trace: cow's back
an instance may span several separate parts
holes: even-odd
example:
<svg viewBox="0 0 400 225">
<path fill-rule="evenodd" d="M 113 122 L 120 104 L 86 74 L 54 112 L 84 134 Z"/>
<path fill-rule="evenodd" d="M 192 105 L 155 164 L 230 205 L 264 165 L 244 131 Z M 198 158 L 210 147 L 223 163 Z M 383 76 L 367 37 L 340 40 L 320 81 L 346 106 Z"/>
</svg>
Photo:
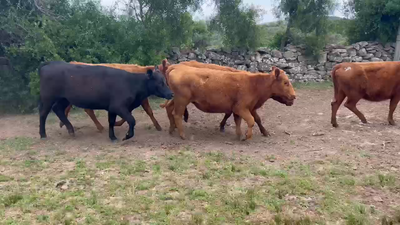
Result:
<svg viewBox="0 0 400 225">
<path fill-rule="evenodd" d="M 336 66 L 333 71 L 332 75 L 342 90 L 347 93 L 354 92 L 358 92 L 364 99 L 372 101 L 380 101 L 390 99 L 393 94 L 400 91 L 400 62 L 373 62 L 371 63 L 343 63 Z"/>
<path fill-rule="evenodd" d="M 218 70 L 225 71 L 236 72 L 238 72 L 241 71 L 230 67 L 222 66 L 214 64 L 207 64 L 198 62 L 194 60 L 190 61 L 182 62 L 180 64 L 197 68 L 205 68 Z"/>
</svg>

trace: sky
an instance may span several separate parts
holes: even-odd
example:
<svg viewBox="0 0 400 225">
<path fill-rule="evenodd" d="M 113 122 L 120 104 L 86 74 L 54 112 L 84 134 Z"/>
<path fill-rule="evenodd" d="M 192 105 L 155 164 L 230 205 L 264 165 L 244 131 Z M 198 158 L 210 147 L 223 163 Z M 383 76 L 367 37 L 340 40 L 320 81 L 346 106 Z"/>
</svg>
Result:
<svg viewBox="0 0 400 225">
<path fill-rule="evenodd" d="M 243 0 L 243 3 L 249 5 L 253 5 L 261 9 L 265 12 L 259 20 L 258 23 L 263 23 L 275 21 L 277 20 L 274 15 L 272 11 L 274 6 L 275 6 L 277 1 L 275 0 Z M 205 2 L 202 6 L 202 11 L 198 12 L 194 15 L 194 19 L 206 19 L 213 15 L 215 12 L 215 8 L 213 4 L 212 5 L 213 0 L 205 0 Z M 111 6 L 118 0 L 101 0 L 102 5 L 105 6 Z M 332 14 L 343 18 L 343 14 L 338 10 L 337 10 Z"/>
</svg>

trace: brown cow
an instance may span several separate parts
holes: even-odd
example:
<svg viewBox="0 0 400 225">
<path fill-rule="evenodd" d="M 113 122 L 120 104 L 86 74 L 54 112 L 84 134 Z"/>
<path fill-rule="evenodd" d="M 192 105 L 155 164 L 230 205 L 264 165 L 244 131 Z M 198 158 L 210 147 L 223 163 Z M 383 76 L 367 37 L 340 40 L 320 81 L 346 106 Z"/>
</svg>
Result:
<svg viewBox="0 0 400 225">
<path fill-rule="evenodd" d="M 124 70 L 133 73 L 142 73 L 146 74 L 148 69 L 154 70 L 155 66 L 141 66 L 133 64 L 90 64 L 79 62 L 73 61 L 69 64 L 75 64 L 95 66 L 104 66 Z M 149 103 L 147 98 L 141 103 L 142 107 L 149 116 L 157 130 L 161 131 L 162 129 L 158 122 L 155 118 L 152 110 Z M 101 131 L 105 129 L 97 119 L 95 115 L 93 110 L 89 109 L 85 109 L 85 112 L 88 114 L 95 124 L 98 130 Z M 168 62 L 165 58 L 159 67 L 160 71 L 165 75 L 168 66 Z M 114 124 L 116 126 L 121 126 L 126 120 L 122 119 Z M 66 108 L 65 113 L 67 117 L 73 105 L 70 105 Z M 60 121 L 60 126 L 61 128 L 64 124 Z"/>
<path fill-rule="evenodd" d="M 185 65 L 198 68 L 205 68 L 219 70 L 223 71 L 238 72 L 243 72 L 242 70 L 238 70 L 230 67 L 217 65 L 215 64 L 200 63 L 200 62 L 193 60 L 189 61 L 187 61 L 179 63 L 181 65 Z M 226 123 L 229 118 L 232 114 L 232 112 L 225 115 L 223 119 L 220 123 L 220 131 L 223 132 L 224 132 Z M 184 117 L 184 121 L 187 122 L 188 120 L 189 115 L 187 109 L 185 109 Z M 160 107 L 165 108 L 169 101 L 173 101 L 171 100 L 167 100 L 165 103 L 160 105 Z M 263 134 L 267 135 L 267 132 L 264 132 L 262 131 Z"/>
<path fill-rule="evenodd" d="M 347 96 L 347 100 L 344 105 L 351 111 L 358 116 L 362 123 L 367 123 L 365 116 L 357 109 L 356 105 L 359 100 L 363 99 L 376 102 L 390 99 L 390 107 L 388 117 L 389 124 L 394 125 L 393 114 L 400 99 L 400 62 L 370 62 L 366 63 L 343 63 L 336 65 L 333 69 L 331 74 L 334 85 L 334 98 L 331 104 L 332 109 L 331 120 L 332 127 L 338 127 L 336 116 L 338 109 L 343 101 Z"/>
<path fill-rule="evenodd" d="M 174 94 L 174 99 L 167 104 L 167 112 L 170 122 L 170 133 L 172 133 L 177 126 L 181 139 L 185 139 L 182 123 L 182 116 L 186 107 L 189 103 L 193 103 L 197 108 L 204 112 L 213 113 L 224 113 L 228 114 L 233 112 L 236 125 L 236 134 L 240 140 L 241 134 L 240 124 L 242 118 L 247 122 L 248 126 L 245 140 L 252 138 L 252 128 L 256 120 L 260 126 L 261 120 L 255 109 L 260 108 L 270 97 L 288 106 L 293 104 L 295 97 L 295 92 L 287 76 L 283 70 L 273 67 L 271 74 L 260 73 L 217 71 L 212 69 L 196 68 L 178 64 L 170 66 L 167 70 L 167 74 L 169 78 L 169 85 Z"/>
</svg>

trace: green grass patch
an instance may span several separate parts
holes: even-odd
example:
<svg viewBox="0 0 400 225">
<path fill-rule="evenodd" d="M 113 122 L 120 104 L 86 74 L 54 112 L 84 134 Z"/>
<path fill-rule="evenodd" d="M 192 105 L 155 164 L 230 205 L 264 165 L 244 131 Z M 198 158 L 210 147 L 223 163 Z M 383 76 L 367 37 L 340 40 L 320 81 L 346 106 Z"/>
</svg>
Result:
<svg viewBox="0 0 400 225">
<path fill-rule="evenodd" d="M 32 138 L 26 137 L 17 137 L 13 138 L 4 140 L 0 140 L 0 151 L 11 151 L 9 150 L 16 151 L 22 151 L 29 150 L 32 145 L 34 144 L 34 140 Z"/>
</svg>

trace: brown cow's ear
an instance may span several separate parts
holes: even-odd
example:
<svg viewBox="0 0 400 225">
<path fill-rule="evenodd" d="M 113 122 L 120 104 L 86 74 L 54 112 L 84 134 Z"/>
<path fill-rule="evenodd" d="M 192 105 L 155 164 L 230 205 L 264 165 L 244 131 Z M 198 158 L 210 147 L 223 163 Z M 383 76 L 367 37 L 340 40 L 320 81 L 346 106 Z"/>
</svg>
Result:
<svg viewBox="0 0 400 225">
<path fill-rule="evenodd" d="M 280 75 L 280 69 L 279 69 L 275 67 L 274 68 L 273 70 L 276 78 L 277 79 L 278 79 Z"/>
</svg>

